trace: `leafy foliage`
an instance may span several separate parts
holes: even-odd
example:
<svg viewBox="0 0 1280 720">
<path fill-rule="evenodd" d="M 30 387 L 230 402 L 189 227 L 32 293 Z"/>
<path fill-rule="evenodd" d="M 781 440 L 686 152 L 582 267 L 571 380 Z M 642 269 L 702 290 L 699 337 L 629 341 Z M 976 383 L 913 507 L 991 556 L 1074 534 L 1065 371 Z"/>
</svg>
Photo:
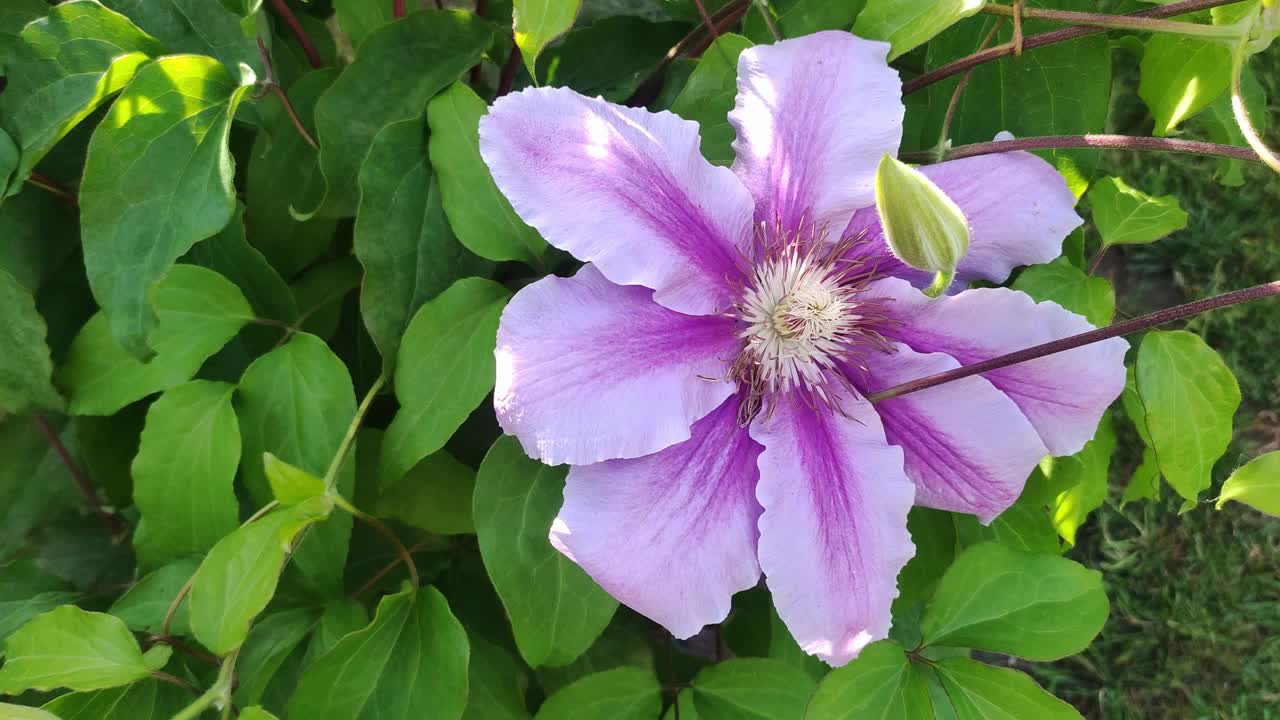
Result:
<svg viewBox="0 0 1280 720">
<path fill-rule="evenodd" d="M 900 576 L 891 634 L 834 671 L 796 645 L 764 586 L 738 594 L 721 629 L 678 641 L 615 600 L 547 538 L 563 498 L 566 470 L 537 463 L 499 429 L 489 398 L 504 367 L 494 355 L 497 323 L 514 292 L 549 275 L 571 276 L 579 266 L 523 221 L 497 187 L 480 152 L 480 122 L 497 96 L 546 83 L 698 122 L 702 155 L 720 167 L 733 164 L 738 60 L 747 48 L 824 30 L 881 40 L 904 81 L 990 46 L 1051 29 L 1047 20 L 1006 21 L 983 1 L 821 0 L 750 2 L 519 0 L 444 11 L 397 0 L 263 3 L 258 0 L 11 0 L 0 14 L 0 416 L 0 694 L 0 717 L 199 718 L 234 707 L 247 720 L 326 718 L 617 718 L 1080 717 L 1036 682 L 1055 677 L 1042 663 L 1087 651 L 1111 612 L 1101 574 L 1072 560 L 1090 554 L 1094 517 L 1112 518 L 1108 478 L 1133 475 L 1125 500 L 1145 512 L 1156 506 L 1160 478 L 1191 504 L 1229 472 L 1241 393 L 1234 362 L 1206 344 L 1207 322 L 1149 332 L 1134 346 L 1125 400 L 1078 453 L 1041 462 L 1017 502 L 985 526 L 971 516 L 917 507 L 908 523 L 917 554 Z M 1193 34 L 1107 32 L 1013 52 L 908 95 L 903 151 L 931 159 L 1008 130 L 1018 137 L 1106 132 L 1116 124 L 1115 95 L 1144 110 L 1142 131 L 1244 145 L 1230 102 L 1232 47 L 1218 40 L 1261 11 L 1255 4 L 1179 19 L 1200 28 Z M 1195 197 L 1080 150 L 1046 150 L 1093 223 L 1070 237 L 1060 258 L 1017 271 L 1007 285 L 1105 327 L 1134 302 L 1106 263 L 1194 243 L 1217 245 Z M 1274 447 L 1229 475 L 1217 498 L 1278 514 Z M 1276 88 L 1268 74 L 1244 68 L 1241 100 L 1259 123 Z M 1250 193 L 1259 186 L 1253 167 L 1226 160 L 1199 173 Z M 1099 11 L 1084 0 L 1030 0 L 1029 9 Z M 995 665 L 994 652 L 1032 673 Z"/>
</svg>

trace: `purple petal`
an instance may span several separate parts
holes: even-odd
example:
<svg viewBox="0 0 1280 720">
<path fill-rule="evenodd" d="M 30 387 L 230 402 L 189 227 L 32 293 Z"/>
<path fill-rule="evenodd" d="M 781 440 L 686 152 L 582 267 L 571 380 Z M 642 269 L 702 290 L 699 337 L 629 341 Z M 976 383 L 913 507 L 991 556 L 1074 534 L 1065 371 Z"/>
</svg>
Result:
<svg viewBox="0 0 1280 720">
<path fill-rule="evenodd" d="M 1075 199 L 1062 176 L 1044 160 L 1023 151 L 961 159 L 918 168 L 953 199 L 968 218 L 971 234 L 969 251 L 958 267 L 954 287 L 960 288 L 977 279 L 1000 283 L 1007 279 L 1012 269 L 1018 266 L 1049 262 L 1060 254 L 1063 240 L 1083 222 L 1074 209 Z M 870 207 L 858 211 L 846 229 L 845 236 L 864 234 L 867 241 L 854 249 L 859 255 L 878 264 L 880 271 L 907 279 L 918 285 L 927 285 L 933 277 L 907 266 L 892 255 L 884 238 L 876 209 Z"/>
<path fill-rule="evenodd" d="M 867 293 L 892 299 L 883 305 L 886 316 L 900 324 L 885 331 L 918 352 L 943 352 L 966 366 L 1032 346 L 1093 330 L 1088 321 L 1052 302 L 1037 303 L 1023 292 L 1000 288 L 970 290 L 948 297 L 931 300 L 902 280 L 887 279 L 870 288 Z M 1013 400 L 1035 428 L 1051 453 L 1059 456 L 1077 453 L 1093 436 L 1104 411 L 1122 392 L 1125 382 L 1124 357 L 1129 343 L 1119 338 L 1112 339 L 984 373 L 983 377 Z"/>
<path fill-rule="evenodd" d="M 521 218 L 540 232 L 548 242 L 598 266 L 601 272 L 616 284 L 653 288 L 655 301 L 674 310 L 694 314 L 710 314 L 727 309 L 732 300 L 727 278 L 740 274 L 739 258 L 750 242 L 751 197 L 730 170 L 710 165 L 699 152 L 698 125 L 671 114 L 618 106 L 558 87 L 523 90 L 499 99 L 480 123 L 480 151 L 496 182 Z"/>
<path fill-rule="evenodd" d="M 914 551 L 905 523 L 915 492 L 903 469 L 903 451 L 887 444 L 884 432 L 871 405 L 842 391 L 837 392 L 844 415 L 784 399 L 770 417 L 760 416 L 751 425 L 751 436 L 766 447 L 759 460 L 760 478 L 756 496 L 765 510 L 760 520 L 759 559 L 780 616 L 802 648 L 835 666 L 853 659 L 866 644 L 886 637 L 891 624 L 890 607 L 897 594 L 896 577 Z"/>
<path fill-rule="evenodd" d="M 889 45 L 860 39 L 847 32 L 830 31 L 744 50 L 739 57 L 737 102 L 729 117 L 737 132 L 735 170 L 751 192 L 756 202 L 755 220 L 771 223 L 780 220 L 784 228 L 794 229 L 810 222 L 840 230 L 855 210 L 873 204 L 876 166 L 884 153 L 898 154 L 904 111 L 898 74 L 885 63 Z"/>
<path fill-rule="evenodd" d="M 738 344 L 731 320 L 718 316 L 689 316 L 669 310 L 651 301 L 653 292 L 642 287 L 613 285 L 593 265 L 586 265 L 572 278 L 549 276 L 521 290 L 504 310 L 497 333 L 495 407 L 502 428 L 519 439 L 527 454 L 549 464 L 582 464 L 647 455 L 689 438 L 690 426 L 735 393 L 735 386 L 724 379 Z"/>
<path fill-rule="evenodd" d="M 693 426 L 691 439 L 649 456 L 571 467 L 565 490 L 565 502 L 551 530 L 551 542 L 618 600 L 657 622 L 681 639 L 694 635 L 706 625 L 722 621 L 730 611 L 732 594 L 756 585 L 761 574 L 756 556 L 758 506 L 754 493 L 757 475 L 756 460 L 762 450 L 737 423 L 738 402 L 733 397 Z"/>
<path fill-rule="evenodd" d="M 951 511 L 974 514 L 985 524 L 1012 504 L 1020 494 L 1030 472 L 1048 452 L 1031 424 L 1012 400 L 981 377 L 971 377 L 880 402 L 875 405 L 889 443 L 903 448 L 906 473 L 916 485 L 916 504 Z M 862 358 L 868 372 L 852 371 L 851 378 L 859 387 L 874 392 L 897 384 L 959 367 L 957 361 L 943 354 L 920 354 L 898 343 L 893 353 L 871 351 Z"/>
</svg>

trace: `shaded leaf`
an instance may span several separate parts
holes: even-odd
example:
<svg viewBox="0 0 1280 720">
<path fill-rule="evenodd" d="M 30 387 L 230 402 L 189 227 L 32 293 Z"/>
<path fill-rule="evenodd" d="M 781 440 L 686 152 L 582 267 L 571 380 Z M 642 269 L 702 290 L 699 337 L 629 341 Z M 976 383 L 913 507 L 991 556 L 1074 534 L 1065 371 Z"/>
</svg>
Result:
<svg viewBox="0 0 1280 720">
<path fill-rule="evenodd" d="M 0 422 L 0 470 L 0 557 L 8 558 L 15 555 L 26 544 L 28 535 L 33 529 L 51 522 L 57 515 L 81 502 L 69 471 L 30 417 L 16 417 Z M 78 450 L 74 427 L 55 419 L 48 419 L 50 429 L 74 457 Z"/>
<path fill-rule="evenodd" d="M 212 56 L 229 68 L 234 68 L 243 63 L 261 76 L 263 70 L 261 58 L 257 48 L 253 24 L 245 26 L 238 17 L 220 4 L 203 0 L 104 0 L 104 4 L 129 18 L 143 29 L 164 43 L 170 53 L 191 53 Z"/>
<path fill-rule="evenodd" d="M 1200 492 L 1210 486 L 1212 466 L 1226 450 L 1232 438 L 1232 418 L 1242 399 L 1236 379 L 1217 353 L 1198 336 L 1185 331 L 1153 331 L 1144 336 L 1138 352 L 1135 376 L 1149 442 L 1165 479 L 1185 500 L 1195 500 Z"/>
<path fill-rule="evenodd" d="M 190 379 L 205 361 L 237 334 L 241 327 L 253 318 L 252 310 L 237 287 L 213 271 L 190 265 L 175 265 L 153 290 L 151 296 L 159 321 L 149 340 L 156 355 L 145 364 L 116 344 L 105 315 L 97 313 L 80 329 L 57 379 L 69 396 L 69 410 L 72 414 L 108 415 L 141 398 L 177 386 Z"/>
<path fill-rule="evenodd" d="M 240 430 L 231 401 L 234 385 L 198 380 L 167 390 L 149 409 L 139 451 L 133 463 L 134 499 L 142 516 L 133 541 L 142 565 L 154 568 L 177 558 L 205 551 L 239 526 L 239 508 L 233 484 L 240 459 Z"/>
<path fill-rule="evenodd" d="M 609 102 L 622 103 L 632 96 L 653 73 L 669 52 L 689 31 L 690 26 L 682 22 L 649 22 L 637 17 L 615 16 L 601 19 L 573 30 L 560 41 L 549 47 L 539 56 L 537 64 L 539 78 L 545 86 L 568 87 L 588 97 L 599 95 Z"/>
<path fill-rule="evenodd" d="M 343 216 L 355 213 L 357 198 L 357 175 L 378 131 L 394 122 L 417 117 L 428 100 L 478 61 L 492 38 L 488 24 L 471 13 L 435 10 L 417 11 L 400 20 L 378 28 L 369 35 L 355 61 L 346 68 L 315 105 L 315 119 L 321 147 L 320 162 L 327 188 L 322 206 L 326 215 Z"/>
<path fill-rule="evenodd" d="M 78 244 L 78 231 L 77 218 L 66 210 L 60 198 L 48 192 L 24 192 L 0 202 L 0 237 L 6 239 L 0 245 L 0 271 L 6 271 L 33 294 L 40 289 L 46 279 L 65 262 Z"/>
<path fill-rule="evenodd" d="M 297 534 L 306 526 L 328 516 L 332 506 L 325 498 L 318 499 L 275 511 L 227 535 L 212 548 L 195 574 L 190 593 L 191 626 L 195 636 L 204 646 L 220 656 L 239 648 L 246 638 L 251 622 L 267 605 L 274 593 L 286 554 Z"/>
<path fill-rule="evenodd" d="M 56 607 L 74 602 L 78 597 L 63 580 L 27 561 L 15 561 L 0 568 L 0 642 L 32 618 Z"/>
<path fill-rule="evenodd" d="M 1080 719 L 1081 715 L 1070 705 L 1040 688 L 1032 678 L 1018 670 L 990 666 L 964 657 L 952 657 L 941 660 L 937 665 L 937 673 L 954 710 L 957 720 L 988 720 L 998 718 L 1034 718 L 1048 720 L 1067 720 Z"/>
<path fill-rule="evenodd" d="M 61 720 L 168 720 L 188 705 L 192 698 L 184 689 L 156 680 L 149 679 L 122 687 L 86 692 L 71 693 L 57 697 L 42 707 L 46 710 L 56 713 Z"/>
<path fill-rule="evenodd" d="M 289 287 L 263 254 L 247 242 L 244 221 L 244 207 L 238 207 L 235 215 L 225 228 L 215 236 L 199 243 L 183 257 L 183 261 L 203 266 L 221 274 L 241 289 L 252 307 L 260 317 L 291 323 L 298 319 L 297 304 Z"/>
<path fill-rule="evenodd" d="M 1120 244 L 1140 244 L 1153 242 L 1186 226 L 1188 217 L 1182 210 L 1176 198 L 1170 195 L 1155 197 L 1146 194 L 1130 186 L 1118 177 L 1107 177 L 1093 185 L 1088 192 L 1094 222 L 1100 233 L 1103 247 Z"/>
<path fill-rule="evenodd" d="M 817 684 L 808 674 L 781 661 L 762 658 L 737 658 L 714 664 L 700 671 L 693 681 L 693 701 L 700 720 L 734 720 L 740 718 L 758 718 L 770 720 L 800 719 Z"/>
<path fill-rule="evenodd" d="M 444 210 L 459 242 L 476 254 L 492 260 L 518 260 L 536 267 L 548 246 L 536 231 L 521 220 L 505 197 L 500 193 L 479 153 L 478 124 L 487 111 L 485 103 L 466 85 L 458 81 L 432 100 L 427 106 L 427 116 L 431 131 L 429 145 L 430 159 L 438 180 Z"/>
<path fill-rule="evenodd" d="M 266 615 L 252 625 L 239 654 L 236 665 L 239 682 L 233 697 L 238 705 L 251 705 L 261 702 L 264 691 L 288 656 L 302 643 L 317 625 L 319 613 L 311 608 L 296 608 Z"/>
<path fill-rule="evenodd" d="M 445 215 L 438 176 L 433 175 L 428 160 L 425 118 L 420 117 L 387 125 L 375 138 L 360 173 L 360 200 L 353 240 L 354 252 L 364 267 L 365 276 L 359 303 L 366 327 L 383 357 L 384 373 L 392 373 L 402 336 L 410 320 L 420 306 L 450 286 L 457 278 L 483 273 L 489 268 L 456 240 Z M 476 196 L 481 188 L 467 187 L 469 195 Z"/>
<path fill-rule="evenodd" d="M 735 104 L 737 91 L 737 64 L 740 53 L 752 45 L 751 41 L 739 35 L 727 33 L 721 35 L 705 52 L 671 107 L 672 112 L 686 119 L 698 122 L 702 155 L 714 164 L 728 166 L 733 162 L 734 152 L 731 145 L 737 134 L 727 118 Z"/>
<path fill-rule="evenodd" d="M 1092 511 L 1102 506 L 1106 498 L 1111 457 L 1116 447 L 1116 438 L 1109 415 L 1104 415 L 1095 435 L 1082 450 L 1072 456 L 1047 458 L 1040 464 L 1040 470 L 1052 482 L 1068 489 L 1059 494 L 1050 505 L 1054 526 L 1063 539 L 1071 545 L 1075 544 L 1076 532 Z"/>
<path fill-rule="evenodd" d="M 141 649 L 123 621 L 110 615 L 88 612 L 67 604 L 37 616 L 8 637 L 5 643 L 5 663 L 0 669 L 0 694 L 16 695 L 26 690 L 46 691 L 63 687 L 75 690 L 92 690 L 128 684 L 147 677 L 150 671 L 144 663 Z"/>
<path fill-rule="evenodd" d="M 382 598 L 372 624 L 346 636 L 305 671 L 288 708 L 288 719 L 324 718 L 334 720 L 386 718 L 437 718 L 447 720 L 461 718 L 467 701 L 469 648 L 465 631 L 450 610 L 445 598 L 434 588 L 410 589 Z"/>
<path fill-rule="evenodd" d="M 198 558 L 184 558 L 159 568 L 144 576 L 112 604 L 109 612 L 122 619 L 131 630 L 158 635 L 162 633 L 164 617 L 183 586 L 190 580 L 199 566 Z M 170 631 L 173 635 L 182 636 L 190 635 L 189 614 L 189 597 L 180 603 L 171 621 Z"/>
<path fill-rule="evenodd" d="M 805 717 L 812 720 L 855 720 L 873 715 L 885 718 L 900 718 L 904 720 L 928 720 L 933 714 L 925 679 L 909 662 L 902 648 L 888 640 L 867 645 L 853 661 L 829 673 L 819 685 L 810 703 Z"/>
<path fill-rule="evenodd" d="M 468 635 L 471 652 L 468 670 L 469 678 L 469 690 L 467 706 L 462 720 L 528 720 L 532 717 L 524 701 L 529 679 L 516 659 L 505 649 L 492 643 L 472 631 Z"/>
<path fill-rule="evenodd" d="M 609 718 L 613 720 L 650 720 L 658 715 L 662 707 L 661 689 L 651 670 L 625 667 L 589 675 L 551 695 L 539 709 L 535 717 L 539 720 L 592 720 L 598 718 Z"/>
<path fill-rule="evenodd" d="M 1225 481 L 1215 507 L 1219 510 L 1229 499 L 1242 502 L 1258 510 L 1274 516 L 1280 516 L 1280 451 L 1272 451 L 1256 458 L 1234 471 Z"/>
<path fill-rule="evenodd" d="M 9 273 L 0 269 L 0 344 L 5 350 L 0 356 L 0 414 L 22 414 L 38 410 L 60 410 L 66 405 L 52 385 L 53 366 L 46 340 L 47 328 L 44 320 L 37 310 L 35 301 L 30 292 Z"/>
<path fill-rule="evenodd" d="M 516 439 L 505 435 L 494 444 L 481 466 L 476 481 L 474 516 L 479 544 L 485 567 L 508 614 L 519 650 L 530 667 L 563 665 L 572 661 L 591 645 L 608 623 L 618 603 L 592 581 L 580 568 L 553 548 L 548 540 L 551 524 L 560 507 L 566 469 L 548 467 L 526 457 Z"/>
<path fill-rule="evenodd" d="M 209 57 L 173 56 L 143 66 L 121 93 L 91 138 L 80 190 L 81 230 L 86 272 L 94 295 L 111 323 L 112 334 L 124 349 L 141 358 L 153 355 L 148 337 L 156 325 L 156 314 L 147 301 L 149 289 L 169 271 L 175 261 L 196 243 L 221 231 L 234 216 L 233 162 L 226 144 L 234 111 L 254 79 L 252 75 L 236 80 L 228 70 Z"/>
<path fill-rule="evenodd" d="M 1100 574 L 1062 557 L 1024 553 L 996 543 L 982 543 L 962 552 L 943 576 L 921 622 L 924 644 L 975 648 L 1009 654 L 1037 661 L 1056 660 L 1084 649 L 1102 627 L 1110 610 L 1103 588 Z"/>
<path fill-rule="evenodd" d="M 353 49 L 358 49 L 368 35 L 374 30 L 393 21 L 393 2 L 371 2 L 367 0 L 334 0 L 333 5 L 338 24 L 348 37 Z"/>
<path fill-rule="evenodd" d="M 452 434 L 493 389 L 495 374 L 494 350 L 499 316 L 510 296 L 508 289 L 492 281 L 476 278 L 458 280 L 448 289 L 422 306 L 412 319 L 401 343 L 394 381 L 395 391 L 401 406 L 384 435 L 379 475 L 384 483 L 397 481 L 424 457 L 441 449 Z"/>
<path fill-rule="evenodd" d="M 475 528 L 472 516 L 472 497 L 474 492 L 476 472 L 443 450 L 427 456 L 399 479 L 384 478 L 376 499 L 371 507 L 371 512 L 383 517 L 393 517 L 411 526 L 437 534 L 475 533 Z"/>
</svg>

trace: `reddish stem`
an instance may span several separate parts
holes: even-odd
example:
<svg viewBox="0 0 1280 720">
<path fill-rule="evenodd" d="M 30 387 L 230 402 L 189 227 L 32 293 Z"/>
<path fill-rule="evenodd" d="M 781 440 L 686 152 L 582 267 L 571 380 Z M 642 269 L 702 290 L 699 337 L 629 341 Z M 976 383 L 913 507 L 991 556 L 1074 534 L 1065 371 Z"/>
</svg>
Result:
<svg viewBox="0 0 1280 720">
<path fill-rule="evenodd" d="M 866 398 L 873 403 L 897 397 L 994 370 L 1150 328 L 1219 308 L 1263 298 L 1280 295 L 1280 280 L 1165 309 L 1106 327 L 1045 343 L 987 360 L 907 382 L 871 394 Z"/>
<path fill-rule="evenodd" d="M 39 431 L 69 471 L 86 504 L 101 520 L 110 537 L 114 540 L 124 536 L 126 529 L 119 517 L 109 510 L 87 476 L 71 456 L 64 444 L 42 416 L 35 415 L 33 421 Z"/>
<path fill-rule="evenodd" d="M 1012 43 L 1006 43 L 962 58 L 925 73 L 903 84 L 903 95 L 910 94 L 942 80 L 982 64 L 1014 54 L 1015 48 Z M 1129 14 L 1130 18 L 1165 18 L 1205 9 L 1235 3 L 1241 0 L 1184 0 L 1180 2 L 1163 5 Z M 1022 44 L 1022 49 L 1027 50 L 1104 32 L 1105 28 L 1080 26 L 1061 29 L 1026 37 Z"/>
<path fill-rule="evenodd" d="M 1217 157 L 1258 163 L 1263 162 L 1252 149 L 1229 145 L 1182 139 L 1116 135 L 1090 134 L 1086 135 L 1030 137 L 957 146 L 945 153 L 945 159 L 952 160 L 976 156 L 1026 150 L 1063 149 L 1117 149 L 1159 151 Z M 900 156 L 905 161 L 927 162 L 936 157 L 932 152 L 904 153 Z"/>
<path fill-rule="evenodd" d="M 498 88 L 497 87 L 495 98 L 501 97 L 510 92 L 514 84 L 515 78 L 521 64 L 522 56 L 518 46 L 513 42 L 512 48 L 508 57 L 501 70 Z"/>
<path fill-rule="evenodd" d="M 402 18 L 406 15 L 407 11 L 406 4 L 406 0 L 393 0 L 393 17 L 397 19 Z"/>
<path fill-rule="evenodd" d="M 314 44 L 307 33 L 289 7 L 285 0 L 271 0 L 271 5 L 274 11 L 290 30 L 301 46 L 312 68 L 322 68 L 324 63 Z"/>
<path fill-rule="evenodd" d="M 74 192 L 68 189 L 57 181 L 37 171 L 32 170 L 27 181 L 36 186 L 60 197 L 74 207 L 78 207 L 78 199 Z"/>
</svg>

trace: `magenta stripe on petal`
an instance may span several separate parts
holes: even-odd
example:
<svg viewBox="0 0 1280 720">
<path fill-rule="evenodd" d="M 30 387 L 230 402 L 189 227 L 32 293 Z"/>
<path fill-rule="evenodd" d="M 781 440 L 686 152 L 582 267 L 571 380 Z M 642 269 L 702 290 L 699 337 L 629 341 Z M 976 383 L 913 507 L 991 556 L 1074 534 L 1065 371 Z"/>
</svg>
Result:
<svg viewBox="0 0 1280 720">
<path fill-rule="evenodd" d="M 780 220 L 785 229 L 798 229 L 802 221 L 839 231 L 857 209 L 873 204 L 876 166 L 884 153 L 898 154 L 904 111 L 898 74 L 886 62 L 889 44 L 864 40 L 847 32 L 829 31 L 744 50 L 739 57 L 737 107 L 728 115 L 737 132 L 735 169 L 756 200 L 756 220 L 771 223 Z"/>
<path fill-rule="evenodd" d="M 521 290 L 504 310 L 497 333 L 495 407 L 502 429 L 518 438 L 529 455 L 550 464 L 586 464 L 611 459 L 644 456 L 689 438 L 689 427 L 735 392 L 735 385 L 724 380 L 738 344 L 732 320 L 718 316 L 693 316 L 677 313 L 652 302 L 652 291 L 640 287 L 613 285 L 589 264 L 571 279 L 549 276 Z"/>
<path fill-rule="evenodd" d="M 727 310 L 732 301 L 728 280 L 741 274 L 740 257 L 749 246 L 752 200 L 731 170 L 710 165 L 699 152 L 698 126 L 674 115 L 618 106 L 561 88 L 528 89 L 499 99 L 480 125 L 480 150 L 497 184 L 522 219 L 539 231 L 550 243 L 596 265 L 613 283 L 653 288 L 655 301 L 672 309 L 693 314 L 710 314 Z"/>
<path fill-rule="evenodd" d="M 756 495 L 765 510 L 760 520 L 759 558 L 779 614 L 801 647 L 835 666 L 850 661 L 867 643 L 886 637 L 891 624 L 890 607 L 897 594 L 896 576 L 914 551 L 905 522 L 915 492 L 903 469 L 903 451 L 889 445 L 873 408 L 863 400 L 845 395 L 836 384 L 833 388 L 844 415 L 784 398 L 771 416 L 761 415 L 751 425 L 751 436 L 766 448 L 759 461 L 760 477 Z"/>
<path fill-rule="evenodd" d="M 572 467 L 568 476 L 563 507 L 551 530 L 551 541 L 615 598 L 666 627 L 677 638 L 691 637 L 706 625 L 722 621 L 730 611 L 732 594 L 755 585 L 761 576 L 756 556 L 758 505 L 755 498 L 756 460 L 762 450 L 737 423 L 737 398 L 731 398 L 693 426 L 690 439 L 645 457 Z"/>
<path fill-rule="evenodd" d="M 1016 500 L 1032 470 L 1049 452 L 1030 423 L 1011 399 L 982 378 L 974 376 L 876 403 L 888 442 L 903 448 L 906 472 L 916 486 L 916 504 L 974 515 L 987 523 Z M 956 360 L 941 353 L 921 354 L 901 344 L 894 344 L 894 352 L 869 351 L 862 359 L 867 371 L 850 370 L 850 379 L 867 393 L 958 367 Z"/>
</svg>

